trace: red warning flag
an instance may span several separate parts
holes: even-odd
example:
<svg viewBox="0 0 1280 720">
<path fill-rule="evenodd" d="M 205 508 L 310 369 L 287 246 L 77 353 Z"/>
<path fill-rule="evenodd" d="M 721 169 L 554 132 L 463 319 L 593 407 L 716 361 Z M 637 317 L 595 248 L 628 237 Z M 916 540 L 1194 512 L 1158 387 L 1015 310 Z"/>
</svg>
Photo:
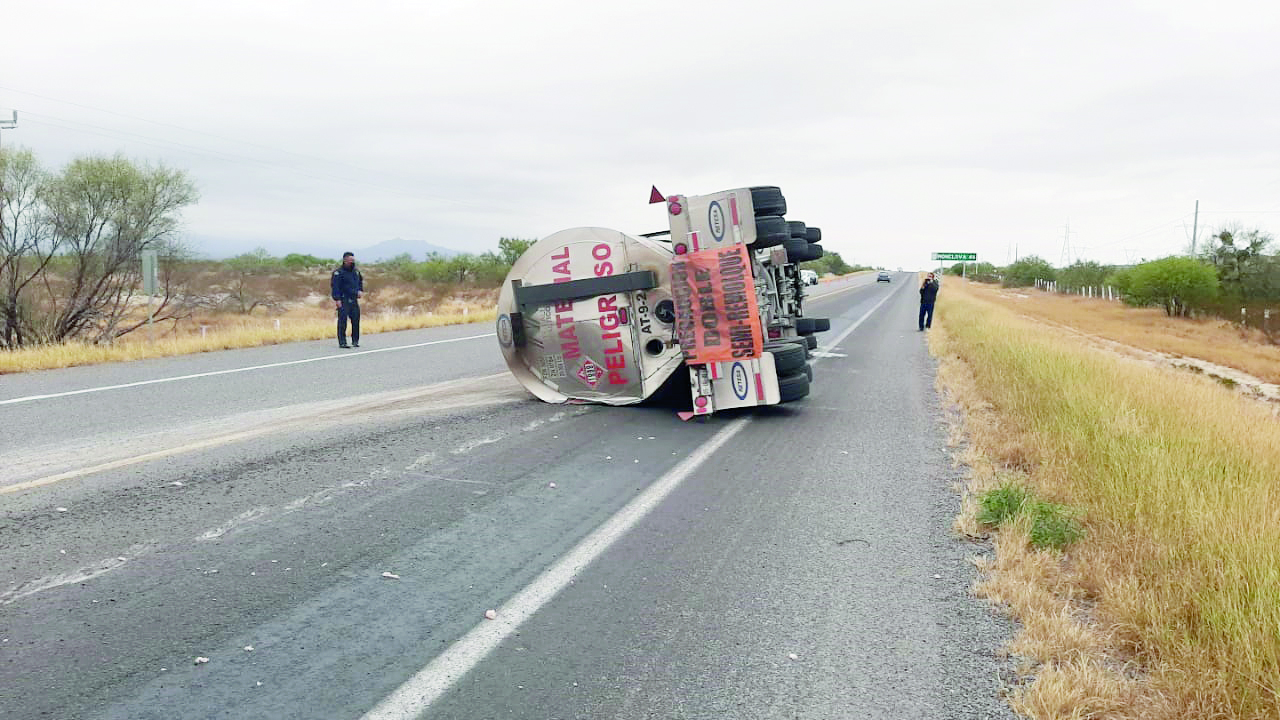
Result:
<svg viewBox="0 0 1280 720">
<path fill-rule="evenodd" d="M 655 204 L 662 203 L 665 201 L 665 197 L 659 191 L 655 186 L 652 187 L 650 199 L 648 204 Z"/>
</svg>

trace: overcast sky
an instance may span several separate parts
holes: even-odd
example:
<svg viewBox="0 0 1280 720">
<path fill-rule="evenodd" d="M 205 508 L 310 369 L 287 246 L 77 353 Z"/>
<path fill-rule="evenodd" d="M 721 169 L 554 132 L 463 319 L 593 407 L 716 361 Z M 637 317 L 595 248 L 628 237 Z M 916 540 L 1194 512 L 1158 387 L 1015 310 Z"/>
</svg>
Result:
<svg viewBox="0 0 1280 720">
<path fill-rule="evenodd" d="M 1200 232 L 1234 221 L 1280 235 L 1280 3 L 1262 1 L 878 2 L 718 0 L 714 2 L 423 1 L 407 2 L 94 0 L 10 0 L 0 12 L 0 118 L 18 110 L 18 128 L 0 131 L 3 146 L 28 146 L 52 169 L 79 155 L 116 153 L 186 169 L 202 196 L 184 215 L 186 232 L 208 251 L 290 241 L 301 251 L 368 246 L 398 235 L 472 252 L 495 248 L 499 236 L 540 237 L 567 227 L 596 224 L 638 234 L 667 227 L 661 207 L 647 205 L 650 184 L 667 193 L 697 194 L 757 184 L 781 185 L 794 218 L 823 228 L 825 245 L 853 263 L 924 268 L 932 251 L 972 251 L 998 264 L 1032 252 L 1061 265 L 1067 223 L 1072 257 L 1119 263 L 1181 252 L 1189 243 L 1195 201 L 1200 200 Z"/>
</svg>

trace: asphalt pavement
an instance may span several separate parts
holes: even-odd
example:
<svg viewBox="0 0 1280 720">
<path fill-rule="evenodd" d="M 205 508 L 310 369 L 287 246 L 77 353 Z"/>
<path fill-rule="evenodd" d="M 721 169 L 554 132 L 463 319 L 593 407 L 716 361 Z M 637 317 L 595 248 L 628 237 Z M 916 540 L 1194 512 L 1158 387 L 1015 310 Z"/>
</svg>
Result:
<svg viewBox="0 0 1280 720">
<path fill-rule="evenodd" d="M 507 376 L 489 326 L 466 326 L 368 336 L 354 353 L 318 342 L 0 378 L 6 471 L 0 474 L 0 718 L 45 718 L 983 718 L 1012 717 L 999 696 L 1006 665 L 996 654 L 1011 628 L 968 592 L 975 575 L 968 557 L 988 550 L 955 537 L 949 526 L 959 503 L 932 362 L 915 322 L 914 274 L 900 274 L 887 286 L 866 275 L 814 292 L 810 313 L 830 316 L 810 397 L 797 403 L 684 423 L 664 407 L 552 406 L 533 400 Z"/>
</svg>

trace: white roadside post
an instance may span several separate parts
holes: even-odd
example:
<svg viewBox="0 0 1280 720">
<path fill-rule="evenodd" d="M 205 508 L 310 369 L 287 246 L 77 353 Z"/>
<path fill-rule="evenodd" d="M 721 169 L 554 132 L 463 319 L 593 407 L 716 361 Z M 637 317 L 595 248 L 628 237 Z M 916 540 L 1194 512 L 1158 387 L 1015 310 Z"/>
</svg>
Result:
<svg viewBox="0 0 1280 720">
<path fill-rule="evenodd" d="M 157 252 L 153 250 L 143 250 L 141 254 L 143 291 L 147 296 L 147 312 L 148 340 L 152 340 L 153 310 L 153 299 L 157 289 Z"/>
</svg>

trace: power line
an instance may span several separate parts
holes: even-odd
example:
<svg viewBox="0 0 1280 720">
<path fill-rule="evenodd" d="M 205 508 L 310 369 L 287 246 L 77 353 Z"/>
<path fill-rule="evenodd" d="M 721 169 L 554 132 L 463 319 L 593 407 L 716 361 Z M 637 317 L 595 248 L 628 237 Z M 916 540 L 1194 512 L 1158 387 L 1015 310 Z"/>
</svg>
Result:
<svg viewBox="0 0 1280 720">
<path fill-rule="evenodd" d="M 12 110 L 12 120 L 0 120 L 0 130 L 13 129 L 17 128 L 17 110 Z"/>
<path fill-rule="evenodd" d="M 348 175 L 325 174 L 301 168 L 295 165 L 241 155 L 123 130 L 117 130 L 83 122 L 24 110 L 24 114 L 45 118 L 46 122 L 39 124 L 106 137 L 118 137 L 164 149 L 178 149 L 194 154 L 230 162 L 236 162 L 264 167 L 284 169 L 306 177 L 349 185 L 356 184 L 419 200 L 427 200 L 484 210 L 502 210 L 546 217 L 535 208 L 517 208 L 510 206 L 486 204 L 426 193 L 409 191 L 375 182 L 357 181 Z M 1 85 L 0 89 L 131 120 L 174 129 L 251 147 L 280 153 L 311 161 L 348 169 L 367 175 L 388 175 L 384 172 L 372 170 L 329 159 L 223 136 L 203 131 L 30 92 Z M 72 124 L 67 127 L 48 120 Z"/>
<path fill-rule="evenodd" d="M 304 159 L 344 167 L 361 172 L 372 174 L 380 174 L 379 172 L 326 158 L 310 155 L 272 146 L 264 145 L 178 125 L 102 108 L 0 85 L 0 89 L 46 100 L 149 124 L 176 129 L 182 131 L 247 146 L 295 156 Z"/>
<path fill-rule="evenodd" d="M 351 186 L 356 185 L 392 193 L 415 200 L 426 200 L 480 209 L 497 209 L 537 215 L 542 214 L 534 209 L 518 209 L 510 206 L 490 205 L 414 192 L 374 182 L 357 180 L 351 177 L 312 171 L 294 165 L 276 162 L 146 135 L 129 131 L 103 127 L 80 121 L 24 111 L 24 116 L 33 116 L 41 119 L 28 121 L 41 125 L 103 137 L 126 140 L 166 150 L 177 150 L 200 156 L 231 163 L 270 169 L 284 170 L 304 177 Z"/>
</svg>

